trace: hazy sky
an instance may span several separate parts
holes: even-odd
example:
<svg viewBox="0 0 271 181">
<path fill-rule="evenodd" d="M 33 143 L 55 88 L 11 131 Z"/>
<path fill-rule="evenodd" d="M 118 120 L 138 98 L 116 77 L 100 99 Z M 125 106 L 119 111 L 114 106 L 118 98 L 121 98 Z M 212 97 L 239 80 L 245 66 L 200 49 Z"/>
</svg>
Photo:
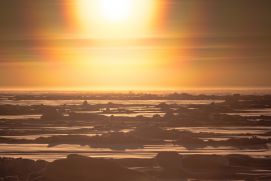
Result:
<svg viewBox="0 0 271 181">
<path fill-rule="evenodd" d="M 114 13 L 112 8 L 113 4 L 103 5 L 106 12 L 93 11 L 95 4 L 87 3 L 93 0 L 2 0 L 0 7 L 0 88 L 80 88 L 84 87 L 93 88 L 127 88 L 132 89 L 149 88 L 160 88 L 167 89 L 185 87 L 234 86 L 271 86 L 271 0 L 147 0 L 130 7 L 126 5 L 129 9 Z M 107 3 L 117 3 L 118 0 L 107 0 Z"/>
</svg>

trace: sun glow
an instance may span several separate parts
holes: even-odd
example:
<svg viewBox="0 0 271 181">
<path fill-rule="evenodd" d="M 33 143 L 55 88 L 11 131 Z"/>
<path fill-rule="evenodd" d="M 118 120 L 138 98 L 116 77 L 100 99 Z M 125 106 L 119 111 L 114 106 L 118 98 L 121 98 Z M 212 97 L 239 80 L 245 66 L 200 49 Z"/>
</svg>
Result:
<svg viewBox="0 0 271 181">
<path fill-rule="evenodd" d="M 110 22 L 119 22 L 127 20 L 131 16 L 134 5 L 133 2 L 135 1 L 131 0 L 117 0 L 111 1 L 113 0 L 100 0 L 99 3 L 99 8 L 101 12 L 101 16 L 106 20 Z"/>
<path fill-rule="evenodd" d="M 75 2 L 77 5 L 76 12 L 77 22 L 79 23 L 80 31 L 84 33 L 84 35 L 88 35 L 92 38 L 111 39 L 128 38 L 132 38 L 146 36 L 150 34 L 151 28 L 155 18 L 157 9 L 157 1 L 153 0 L 76 0 Z"/>
<path fill-rule="evenodd" d="M 74 72 L 73 76 L 68 80 L 75 80 L 78 84 L 113 87 L 131 87 L 135 86 L 145 87 L 155 85 L 160 83 L 159 76 L 163 82 L 165 73 L 158 74 L 159 71 L 163 71 L 163 57 L 169 57 L 168 52 L 162 48 L 147 45 L 152 43 L 151 39 L 156 36 L 157 26 L 160 22 L 160 0 L 73 0 L 73 6 L 67 11 L 72 28 L 72 38 L 77 39 L 76 45 L 74 45 L 68 51 L 66 47 L 60 47 L 64 49 L 63 54 L 68 61 L 72 66 L 69 72 Z M 56 59 L 64 59 L 62 57 Z"/>
</svg>

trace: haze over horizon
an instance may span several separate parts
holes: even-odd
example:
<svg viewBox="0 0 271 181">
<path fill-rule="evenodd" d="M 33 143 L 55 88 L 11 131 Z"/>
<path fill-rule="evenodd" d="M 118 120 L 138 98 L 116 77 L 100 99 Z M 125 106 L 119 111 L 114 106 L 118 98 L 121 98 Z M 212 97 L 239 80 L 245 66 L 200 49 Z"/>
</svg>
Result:
<svg viewBox="0 0 271 181">
<path fill-rule="evenodd" d="M 77 0 L 10 0 L 1 2 L 0 11 L 0 89 L 56 89 L 61 88 L 78 89 L 85 88 L 111 90 L 118 89 L 158 89 L 167 90 L 188 87 L 271 87 L 271 28 L 271 0 L 212 0 L 208 1 L 198 0 Z"/>
</svg>

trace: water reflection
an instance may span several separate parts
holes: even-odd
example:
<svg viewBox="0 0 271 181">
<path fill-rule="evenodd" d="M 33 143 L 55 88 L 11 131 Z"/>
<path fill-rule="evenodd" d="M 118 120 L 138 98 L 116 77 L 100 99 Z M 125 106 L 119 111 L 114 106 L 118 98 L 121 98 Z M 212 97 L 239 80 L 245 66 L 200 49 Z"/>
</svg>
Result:
<svg viewBox="0 0 271 181">
<path fill-rule="evenodd" d="M 193 149 L 189 150 L 183 147 L 170 144 L 160 145 L 145 145 L 143 149 L 137 149 L 117 150 L 112 150 L 108 148 L 92 148 L 88 146 L 69 145 L 67 144 L 54 147 L 49 147 L 45 144 L 19 144 L 21 145 L 13 144 L 0 144 L 0 149 L 1 151 L 0 156 L 4 156 L 21 157 L 28 158 L 36 160 L 38 159 L 42 159 L 50 161 L 57 159 L 67 157 L 65 156 L 72 153 L 76 153 L 93 157 L 121 158 L 151 158 L 155 156 L 157 152 L 166 151 L 176 151 L 184 155 L 189 154 L 216 154 L 220 155 L 235 154 L 249 155 L 255 157 L 262 157 L 271 155 L 270 144 L 268 149 L 256 149 L 258 150 L 249 149 L 241 150 L 230 147 L 206 147 L 202 149 Z"/>
<path fill-rule="evenodd" d="M 115 104 L 123 104 L 130 105 L 134 104 L 145 105 L 157 105 L 164 102 L 168 104 L 179 104 L 183 105 L 192 104 L 209 104 L 213 102 L 216 103 L 220 103 L 225 101 L 223 100 L 86 100 L 91 104 L 106 104 L 109 102 L 111 102 Z M 54 106 L 67 104 L 65 105 L 78 105 L 82 104 L 83 100 L 0 100 L 0 105 L 7 105 L 5 104 L 14 105 L 49 105 Z"/>
</svg>

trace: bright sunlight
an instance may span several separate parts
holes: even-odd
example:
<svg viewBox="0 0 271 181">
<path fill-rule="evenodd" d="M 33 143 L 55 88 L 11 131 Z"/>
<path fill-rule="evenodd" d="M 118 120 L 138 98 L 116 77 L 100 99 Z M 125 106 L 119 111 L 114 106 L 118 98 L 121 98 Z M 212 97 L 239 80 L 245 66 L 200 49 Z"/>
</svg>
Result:
<svg viewBox="0 0 271 181">
<path fill-rule="evenodd" d="M 77 5 L 76 12 L 77 20 L 83 33 L 96 38 L 107 39 L 132 38 L 146 36 L 149 32 L 150 34 L 151 24 L 156 14 L 157 6 L 155 0 L 76 0 L 75 2 Z"/>
<path fill-rule="evenodd" d="M 135 1 L 131 0 L 113 0 L 115 1 L 109 0 L 101 0 L 97 3 L 99 3 L 99 7 L 101 14 L 101 15 L 105 20 L 113 23 L 114 22 L 119 22 L 123 21 L 128 20 L 132 13 Z"/>
</svg>

